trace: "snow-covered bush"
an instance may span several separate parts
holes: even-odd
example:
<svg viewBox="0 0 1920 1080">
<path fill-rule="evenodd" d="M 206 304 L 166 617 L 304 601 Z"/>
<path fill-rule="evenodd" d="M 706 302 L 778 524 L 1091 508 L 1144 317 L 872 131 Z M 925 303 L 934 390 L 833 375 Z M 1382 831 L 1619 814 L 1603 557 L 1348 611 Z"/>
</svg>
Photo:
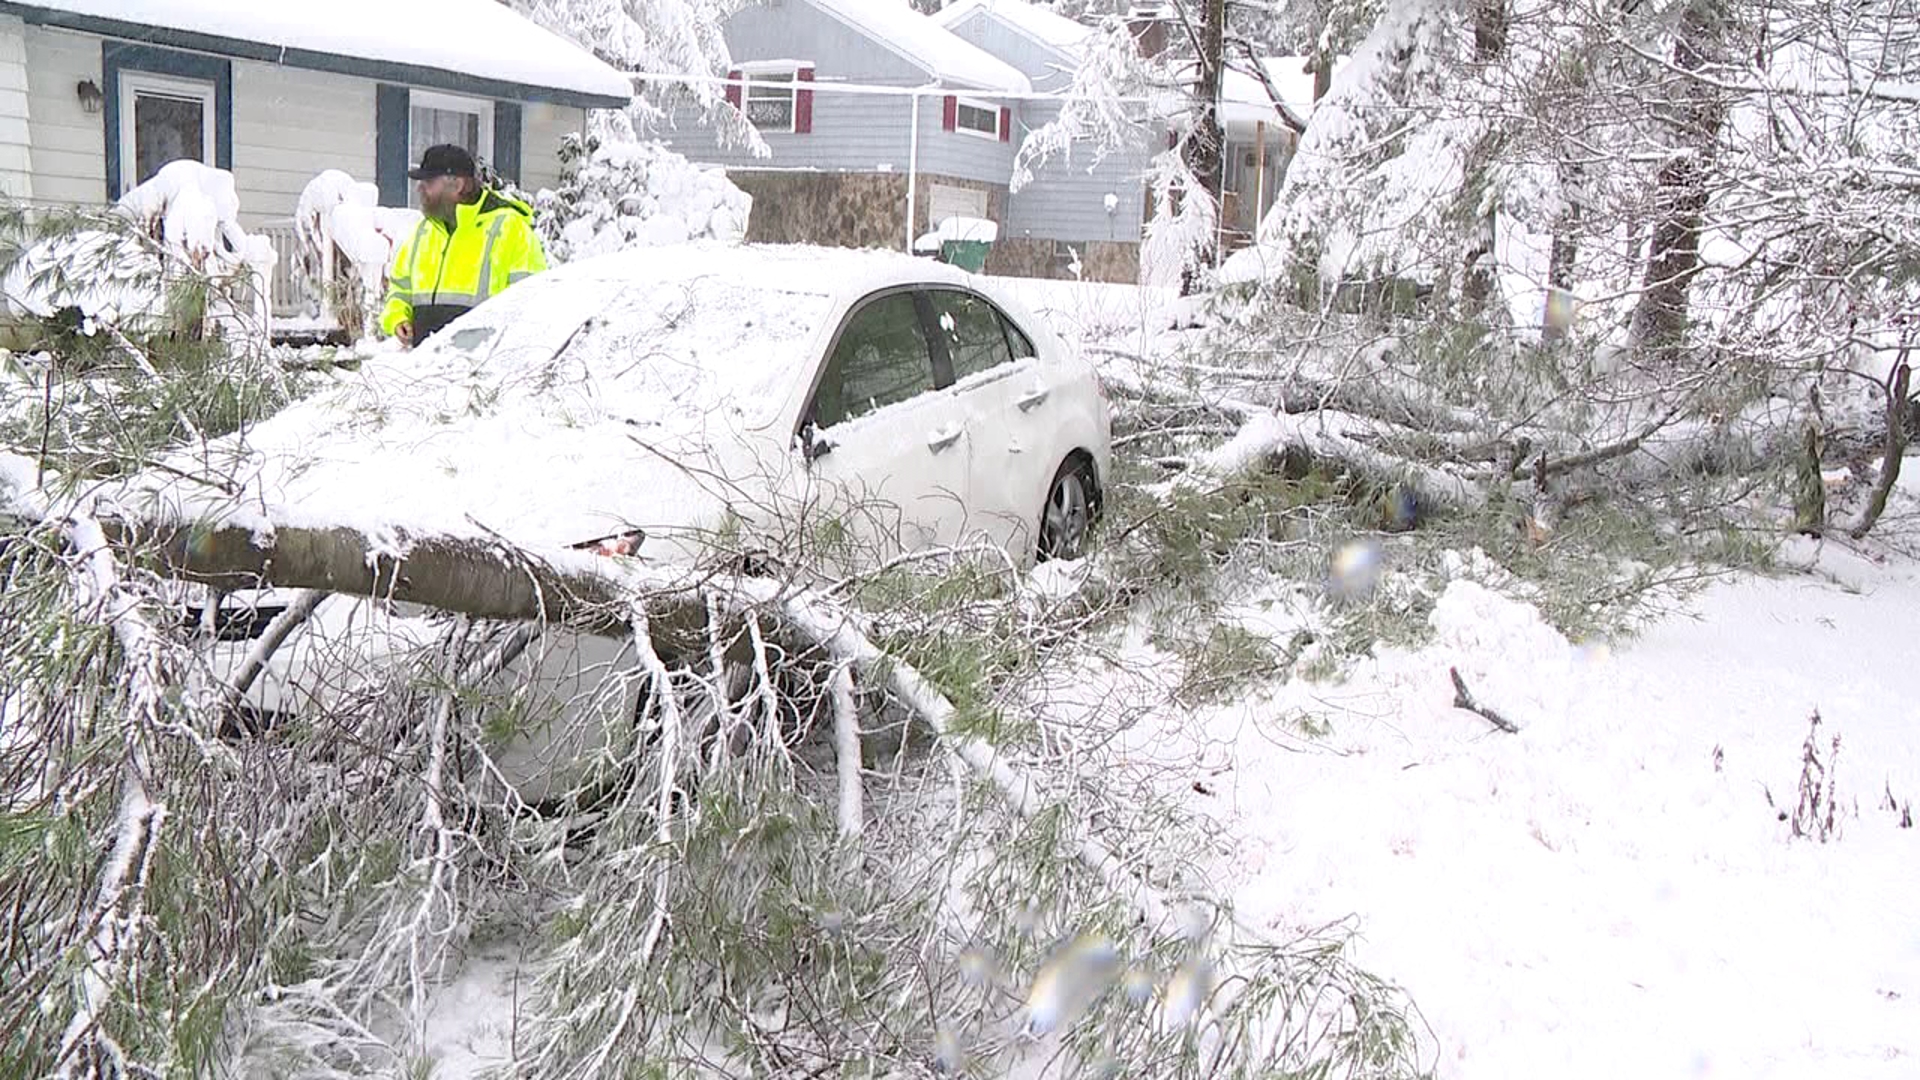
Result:
<svg viewBox="0 0 1920 1080">
<path fill-rule="evenodd" d="M 656 142 L 625 141 L 603 142 L 595 136 L 567 135 L 561 146 L 562 180 L 559 190 L 543 190 L 536 199 L 536 224 L 550 261 L 557 263 L 631 248 L 673 245 L 701 238 L 737 242 L 745 236 L 752 198 L 727 180 L 724 169 L 695 165 Z"/>
<path fill-rule="evenodd" d="M 176 331 L 263 334 L 268 310 L 268 279 L 277 256 L 268 238 L 247 233 L 239 224 L 239 202 L 232 173 L 182 159 L 164 166 L 152 179 L 130 190 L 104 217 L 50 220 L 16 230 L 30 235 L 6 267 L 4 286 L 7 312 L 46 319 L 70 312 L 77 325 L 110 324 L 129 335 Z"/>
<path fill-rule="evenodd" d="M 295 215 L 299 245 L 294 254 L 296 274 L 321 306 L 312 316 L 331 315 L 349 334 L 369 334 L 386 289 L 386 274 L 397 246 L 417 227 L 421 215 L 414 209 L 380 207 L 378 188 L 372 183 L 358 182 L 340 170 L 326 170 L 314 178 L 304 189 Z"/>
</svg>

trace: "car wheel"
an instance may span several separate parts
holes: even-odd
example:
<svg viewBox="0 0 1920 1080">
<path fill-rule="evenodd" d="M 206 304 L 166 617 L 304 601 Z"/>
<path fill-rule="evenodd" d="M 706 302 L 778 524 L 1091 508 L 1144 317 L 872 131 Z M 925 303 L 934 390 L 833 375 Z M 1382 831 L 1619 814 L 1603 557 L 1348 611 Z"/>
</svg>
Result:
<svg viewBox="0 0 1920 1080">
<path fill-rule="evenodd" d="M 1063 463 L 1050 484 L 1042 512 L 1036 555 L 1040 561 L 1055 559 L 1075 559 L 1084 556 L 1098 507 L 1098 492 L 1091 462 L 1075 455 Z"/>
</svg>

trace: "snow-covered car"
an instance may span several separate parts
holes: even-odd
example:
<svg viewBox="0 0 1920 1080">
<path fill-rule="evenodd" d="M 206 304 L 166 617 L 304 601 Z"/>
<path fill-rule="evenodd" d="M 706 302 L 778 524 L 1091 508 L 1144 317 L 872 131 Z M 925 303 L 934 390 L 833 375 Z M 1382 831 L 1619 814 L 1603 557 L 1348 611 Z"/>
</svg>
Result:
<svg viewBox="0 0 1920 1080">
<path fill-rule="evenodd" d="M 622 536 L 635 558 L 671 566 L 762 552 L 787 565 L 819 565 L 840 572 L 928 546 L 994 543 L 1022 561 L 1081 554 L 1111 466 L 1108 401 L 1092 367 L 988 280 L 922 258 L 835 249 L 715 245 L 633 251 L 570 264 L 528 280 L 457 320 L 416 351 L 377 355 L 335 387 L 292 406 L 226 447 L 246 505 L 290 508 L 305 520 L 357 527 L 373 538 L 394 527 L 553 549 Z M 356 657 L 435 638 L 426 616 L 355 598 L 331 597 L 274 657 L 246 701 L 269 714 L 294 705 L 288 695 L 338 700 L 380 665 L 322 657 L 321 642 L 353 642 Z M 611 665 L 632 664 L 631 646 L 611 639 L 559 636 L 537 659 L 556 701 L 571 701 Z M 229 597 L 225 633 L 210 670 L 231 673 L 284 597 L 269 593 Z"/>
</svg>

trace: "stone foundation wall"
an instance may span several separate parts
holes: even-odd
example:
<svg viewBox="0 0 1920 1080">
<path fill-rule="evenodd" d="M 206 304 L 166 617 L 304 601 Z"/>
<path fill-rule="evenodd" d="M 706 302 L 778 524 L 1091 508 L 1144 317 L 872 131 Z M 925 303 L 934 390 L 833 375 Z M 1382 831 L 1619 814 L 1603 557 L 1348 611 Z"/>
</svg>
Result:
<svg viewBox="0 0 1920 1080">
<path fill-rule="evenodd" d="M 902 231 L 907 195 L 907 177 L 902 173 L 831 172 L 734 169 L 727 172 L 730 180 L 754 198 L 746 239 L 756 243 L 798 243 L 901 251 L 906 239 Z M 1139 276 L 1139 244 L 1130 242 L 1096 241 L 1081 243 L 1004 237 L 990 251 L 986 272 L 997 275 L 1042 278 L 1068 278 L 1065 255 L 1068 246 L 1079 250 L 1084 280 L 1135 284 Z M 930 231 L 928 185 L 935 183 L 988 192 L 988 216 L 1005 221 L 1007 194 L 1005 186 L 922 173 L 914 235 Z"/>
<path fill-rule="evenodd" d="M 904 244 L 903 224 L 907 177 L 898 174 L 754 170 L 729 170 L 727 178 L 754 198 L 746 236 L 748 242 L 814 244 L 839 247 L 901 249 Z"/>
</svg>

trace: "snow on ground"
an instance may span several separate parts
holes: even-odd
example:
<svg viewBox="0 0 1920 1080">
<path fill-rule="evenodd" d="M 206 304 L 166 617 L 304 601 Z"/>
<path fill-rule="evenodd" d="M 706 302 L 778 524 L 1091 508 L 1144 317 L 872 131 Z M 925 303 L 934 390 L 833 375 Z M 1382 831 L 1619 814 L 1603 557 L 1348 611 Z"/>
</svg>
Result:
<svg viewBox="0 0 1920 1080">
<path fill-rule="evenodd" d="M 1908 1077 L 1920 1075 L 1920 927 L 1911 910 L 1920 889 L 1920 835 L 1882 805 L 1888 789 L 1904 803 L 1920 793 L 1920 711 L 1906 682 L 1909 644 L 1920 637 L 1920 566 L 1897 558 L 1881 564 L 1830 546 L 1812 574 L 1730 581 L 1706 592 L 1691 609 L 1617 649 L 1569 644 L 1530 608 L 1462 577 L 1444 591 L 1432 616 L 1435 641 L 1415 652 L 1383 648 L 1344 682 L 1270 685 L 1225 708 L 1151 715 L 1126 735 L 1125 763 L 1161 776 L 1165 792 L 1223 828 L 1228 844 L 1207 885 L 1252 925 L 1284 937 L 1352 915 L 1359 926 L 1358 962 L 1406 988 L 1434 1031 L 1441 1077 Z M 1821 712 L 1820 754 L 1837 734 L 1840 837 L 1827 845 L 1788 837 L 1810 716 Z M 1457 666 L 1477 699 L 1523 727 L 1513 736 L 1452 705 L 1449 668 Z M 1243 609 L 1250 629 L 1267 619 L 1283 642 L 1295 624 L 1281 604 Z M 1115 686 L 1093 684 L 1093 701 L 1113 701 Z M 1304 715 L 1327 730 L 1310 737 L 1296 721 Z"/>
<path fill-rule="evenodd" d="M 1080 345 L 1093 344 L 1140 351 L 1167 328 L 1174 308 L 1179 302 L 1177 289 L 1144 287 L 1077 280 L 1057 280 L 991 276 L 994 285 L 1043 320 L 1068 342 Z"/>
</svg>

